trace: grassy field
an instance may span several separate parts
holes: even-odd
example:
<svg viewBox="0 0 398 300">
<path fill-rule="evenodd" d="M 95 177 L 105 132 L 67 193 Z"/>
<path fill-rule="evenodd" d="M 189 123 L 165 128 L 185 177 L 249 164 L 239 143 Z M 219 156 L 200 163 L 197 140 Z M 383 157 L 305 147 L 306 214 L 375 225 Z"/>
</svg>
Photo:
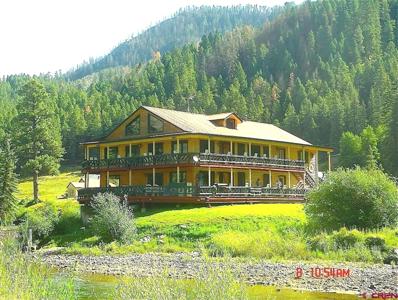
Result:
<svg viewBox="0 0 398 300">
<path fill-rule="evenodd" d="M 80 207 L 76 200 L 55 199 L 64 193 L 68 182 L 79 178 L 78 173 L 64 173 L 56 177 L 46 177 L 41 179 L 41 195 L 44 202 L 24 209 L 34 215 L 46 202 L 51 203 L 59 213 L 56 226 L 50 235 L 42 240 L 42 245 L 46 247 L 65 247 L 65 252 L 97 255 L 106 253 L 117 254 L 124 254 L 132 252 L 159 252 L 198 251 L 207 256 L 229 256 L 270 259 L 275 260 L 325 260 L 348 261 L 382 262 L 388 248 L 398 248 L 398 229 L 382 229 L 378 231 L 364 232 L 343 229 L 338 232 L 317 234 L 312 234 L 308 229 L 302 204 L 266 204 L 215 206 L 211 208 L 186 206 L 153 206 L 142 212 L 137 207 L 135 212 L 138 235 L 131 245 L 120 245 L 115 242 L 105 242 L 93 234 L 90 227 L 84 227 L 80 219 Z M 21 182 L 19 196 L 28 198 L 31 191 L 29 183 Z"/>
</svg>

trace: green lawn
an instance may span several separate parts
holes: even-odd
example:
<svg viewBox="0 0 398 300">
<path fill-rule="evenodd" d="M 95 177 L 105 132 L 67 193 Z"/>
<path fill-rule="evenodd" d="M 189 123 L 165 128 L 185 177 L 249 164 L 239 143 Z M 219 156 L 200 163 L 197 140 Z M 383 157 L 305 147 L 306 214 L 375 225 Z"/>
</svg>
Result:
<svg viewBox="0 0 398 300">
<path fill-rule="evenodd" d="M 41 177 L 41 199 L 54 205 L 60 213 L 60 218 L 52 234 L 41 243 L 46 247 L 62 246 L 67 253 L 98 254 L 124 254 L 132 252 L 155 252 L 200 251 L 203 255 L 216 256 L 233 256 L 249 258 L 263 258 L 277 260 L 325 260 L 348 261 L 381 262 L 386 253 L 384 250 L 369 246 L 366 241 L 369 237 L 381 239 L 386 245 L 386 249 L 398 248 L 398 229 L 385 229 L 370 232 L 346 231 L 314 235 L 309 232 L 306 225 L 306 217 L 301 204 L 266 204 L 213 206 L 212 208 L 168 205 L 154 205 L 143 212 L 136 208 L 135 212 L 138 235 L 131 245 L 119 245 L 115 242 L 104 242 L 92 232 L 91 227 L 84 227 L 80 219 L 80 207 L 75 199 L 57 200 L 58 196 L 64 194 L 68 182 L 79 179 L 78 173 L 63 173 L 59 177 Z M 23 181 L 20 185 L 19 197 L 30 199 L 31 184 Z M 25 209 L 33 214 L 45 203 L 40 203 Z"/>
</svg>

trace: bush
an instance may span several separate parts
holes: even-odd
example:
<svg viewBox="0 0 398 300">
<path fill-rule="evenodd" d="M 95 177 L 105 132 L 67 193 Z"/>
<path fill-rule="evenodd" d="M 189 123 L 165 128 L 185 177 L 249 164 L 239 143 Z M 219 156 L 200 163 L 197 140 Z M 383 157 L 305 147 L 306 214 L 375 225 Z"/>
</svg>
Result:
<svg viewBox="0 0 398 300">
<path fill-rule="evenodd" d="M 363 229 L 397 225 L 398 218 L 398 190 L 394 182 L 387 177 L 384 173 L 379 170 L 362 170 L 359 168 L 352 170 L 347 170 L 339 169 L 338 171 L 330 173 L 326 180 L 308 194 L 305 210 L 311 228 L 329 230 L 335 230 L 345 226 L 349 228 L 355 227 Z"/>
<path fill-rule="evenodd" d="M 383 238 L 375 236 L 369 236 L 365 238 L 365 245 L 370 249 L 378 249 L 382 251 L 384 251 L 387 249 L 385 241 Z"/>
<path fill-rule="evenodd" d="M 362 242 L 363 240 L 362 233 L 357 230 L 352 230 L 350 231 L 345 228 L 341 228 L 339 231 L 335 232 L 331 235 L 331 241 L 334 246 L 335 249 L 348 249 L 353 247 Z"/>
<path fill-rule="evenodd" d="M 34 238 L 44 239 L 50 235 L 53 231 L 55 227 L 59 220 L 59 212 L 56 206 L 49 202 L 43 202 L 36 205 L 30 207 L 27 211 L 25 217 L 24 225 L 21 227 L 26 229 L 31 228 L 33 233 Z"/>
<path fill-rule="evenodd" d="M 116 240 L 122 243 L 130 243 L 134 238 L 136 234 L 136 227 L 133 214 L 126 203 L 122 202 L 118 197 L 110 193 L 105 193 L 103 194 L 99 194 L 93 197 L 91 204 L 94 213 L 91 224 L 94 231 L 105 240 Z"/>
</svg>

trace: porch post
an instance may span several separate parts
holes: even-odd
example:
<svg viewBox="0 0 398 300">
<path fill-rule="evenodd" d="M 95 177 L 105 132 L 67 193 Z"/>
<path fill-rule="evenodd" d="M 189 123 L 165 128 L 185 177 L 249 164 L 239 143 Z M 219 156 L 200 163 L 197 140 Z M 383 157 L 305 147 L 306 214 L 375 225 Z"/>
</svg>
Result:
<svg viewBox="0 0 398 300">
<path fill-rule="evenodd" d="M 85 157 L 86 155 L 85 159 L 88 160 L 89 160 L 89 147 L 86 147 L 86 150 Z"/>
<path fill-rule="evenodd" d="M 233 149 L 233 143 L 234 142 L 230 141 L 230 153 L 233 154 L 234 154 Z"/>
<path fill-rule="evenodd" d="M 208 153 L 211 153 L 211 144 L 210 137 L 208 137 Z"/>
<path fill-rule="evenodd" d="M 181 167 L 177 166 L 177 183 L 181 182 L 180 181 L 180 168 Z"/>
<path fill-rule="evenodd" d="M 109 171 L 107 171 L 106 174 L 106 187 L 109 187 L 110 182 L 109 181 Z"/>
<path fill-rule="evenodd" d="M 287 151 L 288 149 L 287 153 L 288 151 L 287 155 L 288 154 L 287 156 L 289 156 L 286 158 L 290 160 L 291 159 L 290 156 L 290 146 L 288 146 Z"/>
<path fill-rule="evenodd" d="M 318 161 L 318 150 L 316 150 L 315 155 L 315 180 L 317 184 L 319 182 L 318 173 L 319 168 Z"/>
<path fill-rule="evenodd" d="M 251 156 L 251 142 L 249 142 L 249 152 L 248 156 Z"/>
<path fill-rule="evenodd" d="M 268 145 L 269 151 L 268 150 L 269 154 L 269 158 L 273 158 L 272 157 L 271 149 L 272 150 L 271 144 Z"/>
<path fill-rule="evenodd" d="M 269 171 L 269 182 L 271 189 L 272 187 L 272 173 L 270 169 Z"/>
<path fill-rule="evenodd" d="M 106 146 L 107 154 L 107 159 L 109 159 L 109 146 Z"/>
<path fill-rule="evenodd" d="M 251 185 L 252 179 L 252 173 L 250 168 L 249 171 L 249 187 L 253 186 Z"/>
<path fill-rule="evenodd" d="M 209 165 L 208 170 L 208 186 L 211 186 L 211 169 Z"/>
<path fill-rule="evenodd" d="M 133 145 L 129 144 L 129 157 L 133 156 L 132 155 L 132 146 Z"/>
<path fill-rule="evenodd" d="M 304 180 L 303 185 L 305 189 L 305 183 L 306 173 L 304 170 L 303 175 L 303 182 Z"/>
<path fill-rule="evenodd" d="M 176 149 L 177 147 L 176 152 L 176 153 L 180 153 L 180 147 L 179 138 L 177 138 L 176 145 L 177 145 Z"/>
<path fill-rule="evenodd" d="M 85 174 L 85 188 L 88 188 L 88 180 L 89 174 L 87 171 Z"/>
<path fill-rule="evenodd" d="M 288 173 L 288 188 L 291 188 L 291 174 L 289 170 Z"/>
<path fill-rule="evenodd" d="M 152 168 L 152 176 L 153 174 L 152 186 L 155 186 L 156 182 L 155 180 L 155 176 L 156 172 L 155 173 L 155 168 Z"/>
<path fill-rule="evenodd" d="M 331 169 L 331 156 L 330 152 L 327 152 L 328 156 L 328 170 L 330 173 Z"/>
<path fill-rule="evenodd" d="M 154 140 L 153 142 L 153 151 L 152 155 L 155 155 L 156 154 L 155 145 L 156 144 Z"/>
<path fill-rule="evenodd" d="M 133 170 L 129 169 L 129 186 L 133 185 L 132 184 L 132 171 Z"/>
<path fill-rule="evenodd" d="M 233 170 L 231 167 L 230 172 L 230 180 L 231 178 L 230 182 L 231 180 L 230 185 L 233 186 L 234 186 Z"/>
</svg>

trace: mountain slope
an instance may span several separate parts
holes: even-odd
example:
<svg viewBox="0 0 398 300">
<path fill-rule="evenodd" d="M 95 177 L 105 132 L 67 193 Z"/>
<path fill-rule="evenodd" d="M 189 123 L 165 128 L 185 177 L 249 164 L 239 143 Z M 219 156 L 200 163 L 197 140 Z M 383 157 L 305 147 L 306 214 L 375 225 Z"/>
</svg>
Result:
<svg viewBox="0 0 398 300">
<path fill-rule="evenodd" d="M 199 40 L 202 36 L 211 32 L 218 32 L 222 33 L 243 25 L 262 26 L 266 21 L 271 19 L 279 13 L 282 8 L 278 7 L 271 8 L 247 5 L 243 6 L 224 7 L 214 6 L 191 7 L 180 11 L 170 18 L 146 30 L 140 34 L 122 43 L 109 53 L 103 57 L 79 67 L 75 70 L 70 71 L 67 75 L 69 79 L 74 80 L 104 69 L 119 66 L 130 66 L 147 61 L 158 51 L 162 54 L 193 41 Z"/>
</svg>

